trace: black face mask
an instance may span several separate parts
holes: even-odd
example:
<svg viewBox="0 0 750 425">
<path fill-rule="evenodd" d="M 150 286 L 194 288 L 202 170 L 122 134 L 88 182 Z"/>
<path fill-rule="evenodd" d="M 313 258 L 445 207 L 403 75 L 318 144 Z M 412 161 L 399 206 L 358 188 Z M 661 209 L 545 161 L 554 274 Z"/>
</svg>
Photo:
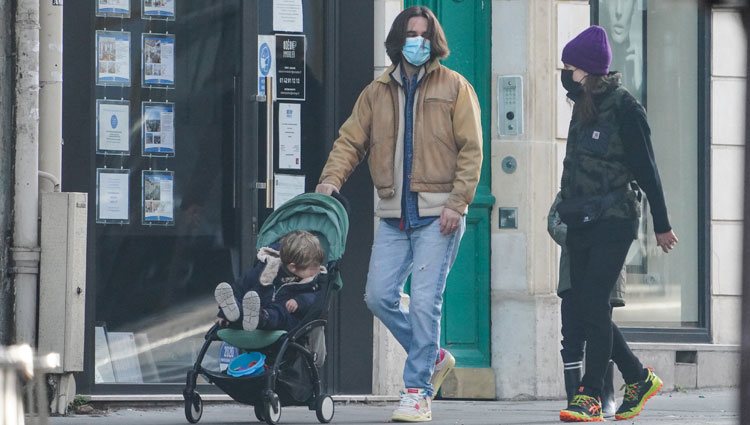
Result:
<svg viewBox="0 0 750 425">
<path fill-rule="evenodd" d="M 574 94 L 579 93 L 582 89 L 582 84 L 573 80 L 573 70 L 565 69 L 561 71 L 561 81 L 562 85 L 569 93 Z"/>
</svg>

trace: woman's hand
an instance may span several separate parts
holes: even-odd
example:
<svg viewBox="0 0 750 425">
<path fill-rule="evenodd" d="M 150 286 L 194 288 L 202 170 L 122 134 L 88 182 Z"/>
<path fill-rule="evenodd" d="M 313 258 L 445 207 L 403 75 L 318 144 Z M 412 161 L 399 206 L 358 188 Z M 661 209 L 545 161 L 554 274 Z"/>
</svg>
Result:
<svg viewBox="0 0 750 425">
<path fill-rule="evenodd" d="M 450 234 L 456 231 L 460 222 L 461 218 L 461 214 L 449 208 L 443 207 L 440 217 L 440 230 L 441 234 L 446 235 Z"/>
<path fill-rule="evenodd" d="M 676 234 L 672 230 L 662 233 L 657 233 L 656 235 L 657 245 L 662 248 L 665 253 L 669 253 L 670 250 L 674 248 L 674 247 L 678 241 Z"/>
<path fill-rule="evenodd" d="M 289 299 L 285 304 L 285 306 L 288 312 L 293 313 L 297 311 L 298 307 L 298 303 L 293 299 Z"/>
<path fill-rule="evenodd" d="M 334 192 L 338 192 L 339 190 L 335 185 L 327 183 L 321 183 L 316 186 L 315 192 L 317 193 L 321 193 L 326 195 L 330 195 Z"/>
</svg>

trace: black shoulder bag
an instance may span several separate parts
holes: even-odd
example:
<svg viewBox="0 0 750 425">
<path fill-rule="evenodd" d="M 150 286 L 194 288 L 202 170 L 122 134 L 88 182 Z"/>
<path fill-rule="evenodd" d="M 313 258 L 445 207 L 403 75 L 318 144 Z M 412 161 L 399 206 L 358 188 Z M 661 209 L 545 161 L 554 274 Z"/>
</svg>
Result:
<svg viewBox="0 0 750 425">
<path fill-rule="evenodd" d="M 576 229 L 581 229 L 590 227 L 600 220 L 608 208 L 621 198 L 627 191 L 627 189 L 611 192 L 605 195 L 600 195 L 582 198 L 576 198 L 564 199 L 557 205 L 557 211 L 561 219 L 569 228 Z"/>
</svg>

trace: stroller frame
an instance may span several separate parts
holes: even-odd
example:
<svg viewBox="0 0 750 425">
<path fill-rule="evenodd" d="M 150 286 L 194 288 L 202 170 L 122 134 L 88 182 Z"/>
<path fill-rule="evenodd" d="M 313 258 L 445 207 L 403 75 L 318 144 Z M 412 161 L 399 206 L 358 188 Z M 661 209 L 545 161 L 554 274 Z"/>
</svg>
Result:
<svg viewBox="0 0 750 425">
<path fill-rule="evenodd" d="M 327 282 L 321 283 L 325 292 L 321 305 L 322 311 L 317 312 L 318 319 L 307 321 L 308 317 L 315 313 L 315 308 L 305 316 L 298 326 L 280 337 L 273 343 L 260 349 L 273 354 L 268 356 L 273 358 L 272 366 L 261 376 L 233 377 L 226 374 L 205 369 L 201 364 L 212 342 L 223 340 L 217 335 L 221 327 L 215 323 L 204 336 L 204 341 L 193 367 L 187 372 L 186 385 L 183 391 L 186 418 L 191 423 L 197 423 L 202 416 L 203 404 L 200 395 L 196 390 L 198 376 L 202 375 L 208 382 L 217 386 L 234 400 L 244 404 L 253 405 L 256 418 L 260 421 L 272 425 L 278 424 L 282 406 L 306 406 L 311 410 L 315 410 L 317 418 L 322 424 L 330 422 L 334 414 L 334 404 L 330 395 L 323 393 L 320 377 L 315 361 L 315 354 L 301 343 L 301 339 L 309 335 L 312 330 L 327 325 L 326 314 L 333 294 L 334 280 L 338 273 L 337 262 L 329 262 L 329 272 Z M 295 350 L 304 360 L 312 382 L 312 393 L 307 400 L 300 402 L 284 391 L 276 391 L 281 366 L 285 355 Z"/>
</svg>

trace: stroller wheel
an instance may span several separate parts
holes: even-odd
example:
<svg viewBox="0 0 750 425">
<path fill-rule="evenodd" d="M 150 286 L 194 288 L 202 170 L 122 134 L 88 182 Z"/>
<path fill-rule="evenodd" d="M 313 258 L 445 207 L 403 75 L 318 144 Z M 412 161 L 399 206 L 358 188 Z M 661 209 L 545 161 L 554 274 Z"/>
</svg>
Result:
<svg viewBox="0 0 750 425">
<path fill-rule="evenodd" d="M 274 392 L 270 392 L 267 396 L 264 402 L 264 410 L 263 414 L 265 422 L 269 425 L 276 425 L 280 419 L 281 413 L 281 406 L 279 398 Z"/>
<path fill-rule="evenodd" d="M 265 422 L 264 413 L 265 403 L 260 403 L 260 402 L 254 405 L 254 413 L 257 420 L 261 422 Z"/>
<path fill-rule="evenodd" d="M 332 419 L 335 412 L 334 403 L 330 395 L 326 394 L 321 394 L 318 398 L 316 402 L 316 415 L 320 423 L 329 423 Z"/>
<path fill-rule="evenodd" d="M 194 424 L 198 422 L 202 415 L 203 409 L 202 400 L 200 396 L 197 392 L 193 392 L 193 393 L 185 398 L 185 414 L 186 418 L 189 422 Z"/>
</svg>

